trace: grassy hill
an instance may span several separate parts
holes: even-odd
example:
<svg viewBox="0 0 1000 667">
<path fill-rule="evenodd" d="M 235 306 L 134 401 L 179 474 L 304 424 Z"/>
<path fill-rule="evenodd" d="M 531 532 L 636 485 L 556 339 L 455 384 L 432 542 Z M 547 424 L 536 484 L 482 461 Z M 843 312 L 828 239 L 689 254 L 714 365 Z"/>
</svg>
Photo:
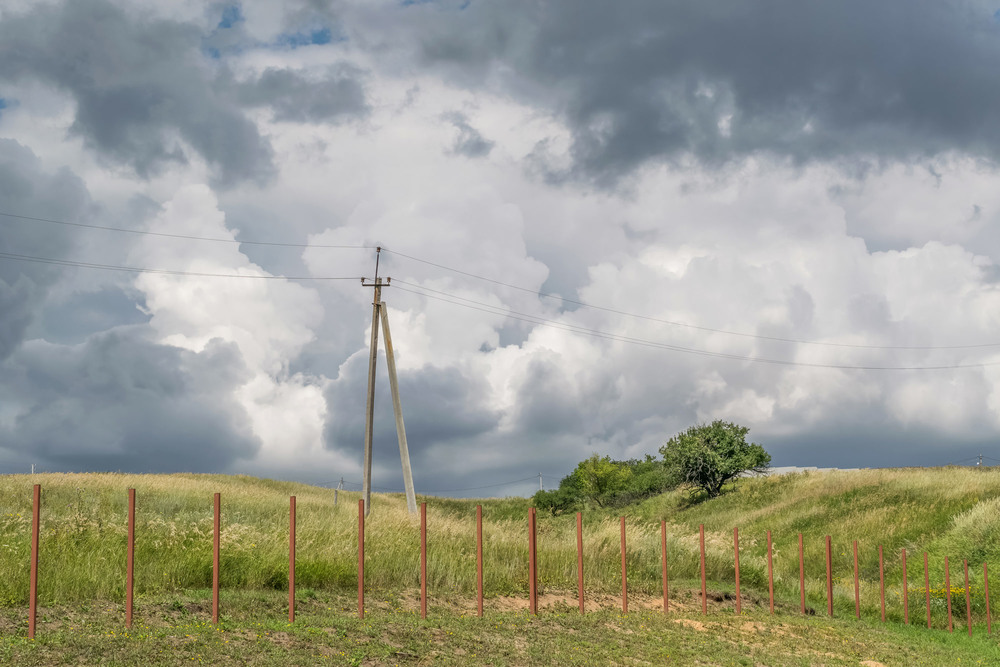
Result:
<svg viewBox="0 0 1000 667">
<path fill-rule="evenodd" d="M 193 475 L 46 474 L 0 477 L 0 570 L 14 574 L 0 579 L 0 605 L 22 605 L 26 603 L 31 484 L 43 485 L 40 598 L 51 603 L 121 598 L 127 487 L 137 488 L 136 592 L 148 594 L 207 587 L 211 580 L 212 493 L 221 492 L 223 505 L 222 584 L 224 588 L 281 589 L 287 585 L 288 495 L 298 496 L 298 585 L 304 588 L 351 590 L 356 586 L 357 493 L 341 492 L 336 506 L 330 489 L 237 476 Z M 698 524 L 706 525 L 708 577 L 724 590 L 733 580 L 732 527 L 740 526 L 742 586 L 766 591 L 765 531 L 773 531 L 777 591 L 791 603 L 798 595 L 797 534 L 804 533 L 810 604 L 824 607 L 824 535 L 833 536 L 837 603 L 853 607 L 852 540 L 859 540 L 864 603 L 870 609 L 878 605 L 878 544 L 885 546 L 888 595 L 901 598 L 900 548 L 908 548 L 911 606 L 923 604 L 922 552 L 929 551 L 932 588 L 941 600 L 944 555 L 952 560 L 952 586 L 961 585 L 961 562 L 967 559 L 979 585 L 983 560 L 992 562 L 1000 578 L 1000 469 L 940 468 L 808 473 L 744 480 L 721 498 L 689 506 L 684 492 L 669 493 L 627 508 L 630 591 L 653 594 L 660 591 L 659 521 L 667 520 L 670 578 L 693 581 L 698 575 Z M 440 594 L 471 595 L 475 590 L 474 505 L 483 504 L 487 596 L 527 592 L 526 499 L 468 500 L 422 498 L 428 502 L 429 585 Z M 403 590 L 418 585 L 419 523 L 406 513 L 403 496 L 376 494 L 366 529 L 367 579 L 372 590 Z M 585 512 L 584 533 L 587 589 L 610 594 L 620 590 L 618 511 Z M 540 578 L 543 589 L 573 591 L 576 585 L 575 517 L 539 515 Z"/>
<path fill-rule="evenodd" d="M 144 628 L 131 636 L 175 650 L 181 636 L 204 644 L 204 657 L 243 660 L 256 649 L 245 633 L 259 627 L 258 644 L 271 632 L 284 638 L 268 645 L 275 664 L 310 660 L 318 631 L 355 664 L 395 664 L 403 656 L 433 656 L 435 648 L 398 648 L 446 631 L 444 645 L 461 635 L 485 654 L 496 641 L 495 664 L 534 664 L 534 643 L 518 654 L 518 629 L 538 625 L 541 663 L 556 654 L 577 665 L 598 654 L 613 662 L 629 652 L 621 634 L 633 633 L 649 659 L 684 664 L 696 651 L 711 650 L 715 664 L 815 664 L 818 649 L 828 664 L 857 664 L 866 654 L 890 665 L 906 655 L 931 664 L 949 664 L 949 655 L 989 661 L 999 657 L 995 642 L 982 638 L 985 621 L 981 576 L 984 559 L 999 574 L 1000 469 L 942 468 L 810 473 L 744 480 L 720 498 L 692 506 L 683 492 L 665 494 L 622 510 L 593 510 L 584 514 L 587 591 L 605 608 L 591 620 L 572 621 L 576 581 L 575 517 L 539 514 L 540 585 L 553 608 L 530 623 L 518 606 L 527 594 L 526 499 L 465 500 L 420 498 L 428 502 L 429 583 L 433 613 L 451 620 L 415 622 L 413 596 L 419 581 L 419 524 L 400 495 L 376 495 L 366 529 L 367 582 L 375 621 L 350 620 L 356 577 L 357 493 L 341 492 L 335 507 L 332 489 L 235 476 L 193 475 L 52 474 L 0 477 L 0 608 L 0 631 L 15 638 L 0 646 L 0 658 L 31 664 L 98 656 L 106 637 L 121 639 L 121 664 L 130 664 L 144 649 L 116 631 L 123 593 L 127 487 L 137 488 L 136 588 L 138 613 L 167 618 L 169 628 Z M 970 561 L 977 638 L 964 645 L 964 591 L 954 593 L 956 636 L 879 623 L 877 545 L 885 546 L 889 620 L 902 621 L 900 549 L 908 548 L 911 623 L 924 624 L 923 551 L 929 554 L 935 628 L 946 624 L 943 558 L 951 558 L 953 589 L 963 586 L 962 559 Z M 698 524 L 706 525 L 708 585 L 720 600 L 701 629 L 646 610 L 660 593 L 660 520 L 667 521 L 671 591 L 677 601 L 675 613 L 697 622 Z M 40 483 L 43 490 L 40 595 L 48 623 L 40 645 L 19 645 L 23 611 L 27 601 L 31 484 Z M 223 494 L 222 583 L 229 624 L 241 617 L 247 626 L 231 636 L 218 634 L 204 623 L 206 590 L 211 584 L 212 493 Z M 291 628 L 280 619 L 287 580 L 288 496 L 295 494 L 298 506 L 297 580 L 305 620 Z M 489 636 L 467 616 L 475 589 L 475 504 L 483 504 Z M 626 622 L 615 610 L 620 589 L 619 513 L 627 516 L 629 586 L 637 611 Z M 732 620 L 732 604 L 723 594 L 733 589 L 732 526 L 740 526 L 742 586 L 750 625 Z M 772 530 L 779 616 L 772 620 L 766 613 L 765 531 Z M 824 535 L 832 536 L 837 620 L 825 620 Z M 804 534 L 809 604 L 819 616 L 799 617 L 797 535 Z M 859 540 L 864 622 L 854 621 L 852 540 Z M 560 639 L 562 632 L 581 632 L 600 644 L 583 654 Z M 399 639 L 380 646 L 386 660 L 370 662 L 372 627 Z M 720 639 L 704 629 L 715 626 L 741 640 Z M 79 615 L 100 609 L 103 617 L 88 622 Z M 344 626 L 343 635 L 330 639 L 330 625 Z M 93 639 L 76 632 L 90 622 Z M 661 644 L 665 636 L 678 643 L 669 650 Z M 239 643 L 250 654 L 230 654 Z"/>
</svg>

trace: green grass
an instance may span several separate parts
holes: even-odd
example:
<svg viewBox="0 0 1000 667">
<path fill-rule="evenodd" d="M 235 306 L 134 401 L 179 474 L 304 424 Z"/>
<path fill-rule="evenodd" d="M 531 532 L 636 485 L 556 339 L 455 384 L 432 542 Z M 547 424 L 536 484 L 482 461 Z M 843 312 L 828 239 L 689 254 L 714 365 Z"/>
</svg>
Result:
<svg viewBox="0 0 1000 667">
<path fill-rule="evenodd" d="M 732 528 L 739 525 L 743 595 L 766 601 L 766 530 L 773 534 L 776 595 L 783 610 L 798 608 L 798 533 L 804 534 L 808 606 L 821 615 L 826 614 L 824 535 L 832 536 L 836 620 L 823 622 L 855 624 L 852 540 L 859 540 L 863 625 L 879 619 L 878 544 L 884 546 L 888 626 L 872 626 L 877 633 L 901 633 L 891 641 L 918 642 L 920 628 L 902 628 L 902 548 L 909 550 L 910 622 L 924 624 L 923 552 L 929 552 L 933 626 L 947 626 L 944 557 L 950 558 L 956 634 L 965 630 L 963 559 L 970 561 L 974 628 L 985 626 L 982 562 L 1000 572 L 1000 469 L 940 468 L 811 473 L 742 480 L 719 499 L 693 504 L 684 492 L 667 493 L 626 509 L 630 595 L 654 597 L 660 594 L 660 520 L 667 523 L 667 550 L 673 590 L 683 597 L 699 586 L 698 525 L 705 524 L 709 586 L 718 594 L 734 590 Z M 136 593 L 144 600 L 184 599 L 211 586 L 212 493 L 221 492 L 223 511 L 221 584 L 227 595 L 282 596 L 287 587 L 288 495 L 298 496 L 297 585 L 321 596 L 350 596 L 356 589 L 357 493 L 341 492 L 336 507 L 331 489 L 237 476 L 188 475 L 50 474 L 0 476 L 0 573 L 0 608 L 22 619 L 27 602 L 31 484 L 40 483 L 43 490 L 39 601 L 47 609 L 119 604 L 123 598 L 127 487 L 137 488 Z M 527 499 L 464 500 L 425 498 L 428 503 L 429 585 L 433 597 L 468 601 L 475 593 L 475 504 L 483 505 L 487 598 L 497 604 L 508 597 L 523 600 L 527 592 Z M 411 593 L 419 583 L 419 522 L 407 514 L 401 495 L 376 495 L 366 527 L 366 583 L 372 597 L 393 597 Z M 610 615 L 621 587 L 618 510 L 592 510 L 584 514 L 585 573 L 588 595 L 601 600 Z M 538 536 L 541 591 L 570 604 L 576 589 L 575 517 L 539 515 Z M 782 622 L 798 623 L 793 613 Z"/>
<path fill-rule="evenodd" d="M 489 608 L 482 619 L 448 600 L 433 599 L 427 620 L 420 619 L 412 603 L 390 595 L 370 599 L 365 620 L 353 614 L 354 597 L 336 593 L 304 592 L 294 625 L 287 622 L 284 594 L 273 591 L 227 591 L 222 598 L 222 624 L 217 627 L 209 623 L 208 590 L 142 598 L 132 631 L 124 630 L 120 604 L 62 606 L 43 609 L 38 637 L 34 642 L 23 638 L 24 617 L 10 609 L 0 610 L 0 663 L 24 666 L 63 664 L 152 665 L 210 664 L 293 665 L 319 664 L 380 666 L 397 665 L 641 665 L 645 664 L 742 666 L 881 665 L 988 665 L 1000 662 L 998 643 L 978 631 L 974 637 L 869 621 L 804 616 L 782 609 L 774 617 L 757 607 L 738 617 L 727 608 L 714 606 L 710 614 L 640 610 L 625 615 L 610 609 L 581 616 L 571 605 L 556 605 L 531 618 L 524 610 L 495 611 Z"/>
</svg>

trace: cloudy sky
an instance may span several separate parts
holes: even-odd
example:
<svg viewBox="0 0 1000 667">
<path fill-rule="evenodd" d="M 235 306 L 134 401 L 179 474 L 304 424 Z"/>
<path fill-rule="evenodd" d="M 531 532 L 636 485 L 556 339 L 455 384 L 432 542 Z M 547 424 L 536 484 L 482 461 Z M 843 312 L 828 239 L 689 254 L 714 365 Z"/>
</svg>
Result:
<svg viewBox="0 0 1000 667">
<path fill-rule="evenodd" d="M 746 424 L 778 465 L 859 466 L 940 465 L 979 454 L 1000 455 L 1000 2 L 946 0 L 694 2 L 685 0 L 409 1 L 0 0 L 0 472 L 113 470 L 241 473 L 355 487 L 361 476 L 371 294 L 359 281 L 373 275 L 378 244 L 396 356 L 417 492 L 486 496 L 530 493 L 542 471 L 547 488 L 593 452 L 626 459 L 655 453 L 668 437 L 696 423 L 720 419 Z M 375 488 L 402 486 L 383 357 L 376 383 Z"/>
</svg>

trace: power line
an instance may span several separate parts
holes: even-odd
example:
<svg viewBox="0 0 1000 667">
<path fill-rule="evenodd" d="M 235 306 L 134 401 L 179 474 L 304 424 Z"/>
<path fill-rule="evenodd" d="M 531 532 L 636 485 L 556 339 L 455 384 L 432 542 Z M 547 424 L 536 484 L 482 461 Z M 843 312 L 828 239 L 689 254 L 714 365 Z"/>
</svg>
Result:
<svg viewBox="0 0 1000 667">
<path fill-rule="evenodd" d="M 558 300 L 565 303 L 653 322 L 714 333 L 757 339 L 806 345 L 885 350 L 921 350 L 968 349 L 1000 346 L 1000 342 L 964 345 L 928 346 L 874 345 L 830 342 L 778 337 L 719 329 L 659 318 L 597 305 L 504 282 L 419 258 L 383 247 L 382 251 L 407 259 L 483 281 L 532 294 L 544 298 Z"/>
<path fill-rule="evenodd" d="M 564 303 L 647 321 L 706 332 L 754 339 L 796 344 L 845 348 L 883 350 L 945 350 L 978 349 L 1000 346 L 1000 342 L 959 345 L 877 345 L 808 340 L 732 331 L 665 319 L 598 305 L 536 290 L 476 274 L 394 250 L 383 246 L 382 250 L 402 258 L 486 282 L 532 294 L 541 298 L 558 300 Z M 74 222 L 0 212 L 0 216 L 17 219 L 98 230 L 190 240 L 263 246 L 332 249 L 359 249 L 374 250 L 376 246 L 275 242 L 231 239 L 167 233 Z M 90 267 L 142 272 L 166 272 L 94 265 L 86 265 Z M 283 277 L 287 279 L 306 280 L 353 279 L 342 278 Z M 218 277 L 245 277 L 241 276 L 218 275 Z M 174 272 L 180 275 L 198 275 L 178 272 Z M 45 261 L 39 257 L 34 261 Z"/>
<path fill-rule="evenodd" d="M 170 270 L 164 269 L 110 265 L 15 254 L 0 252 L 0 258 L 29 262 L 81 268 L 87 268 L 128 272 L 200 277 L 241 278 L 258 279 L 303 280 L 359 280 L 359 277 L 328 277 L 234 274 L 227 274 Z"/>
<path fill-rule="evenodd" d="M 466 308 L 504 316 L 542 326 L 560 329 L 599 338 L 643 346 L 711 357 L 766 364 L 805 367 L 848 370 L 896 371 L 941 370 L 972 368 L 1000 365 L 1000 361 L 983 363 L 928 366 L 873 366 L 829 364 L 783 360 L 716 352 L 627 336 L 560 322 L 491 305 L 403 281 L 398 280 L 393 283 L 399 290 Z M 426 290 L 444 297 L 417 291 Z M 407 285 L 418 290 L 407 289 L 398 285 Z"/>
<path fill-rule="evenodd" d="M 980 457 L 976 456 L 972 456 L 970 457 L 953 462 L 944 464 L 946 466 L 955 466 L 968 461 L 976 460 Z"/>
<path fill-rule="evenodd" d="M 0 212 L 0 216 L 24 220 L 75 227 L 140 235 L 144 235 L 191 240 L 225 243 L 230 243 L 261 246 L 269 246 L 303 248 L 351 249 L 375 249 L 375 246 L 359 245 L 338 245 L 303 243 L 272 242 L 260 241 L 231 239 L 169 233 L 81 223 L 21 215 L 4 212 Z"/>
</svg>

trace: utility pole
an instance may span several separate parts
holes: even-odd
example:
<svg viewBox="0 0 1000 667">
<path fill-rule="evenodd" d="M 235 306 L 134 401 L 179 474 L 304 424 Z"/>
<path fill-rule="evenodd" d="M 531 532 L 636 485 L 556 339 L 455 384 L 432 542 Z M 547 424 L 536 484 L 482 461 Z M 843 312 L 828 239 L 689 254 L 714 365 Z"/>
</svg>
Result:
<svg viewBox="0 0 1000 667">
<path fill-rule="evenodd" d="M 405 488 L 408 510 L 410 514 L 416 514 L 417 509 L 411 468 L 399 393 L 394 355 L 387 314 L 387 307 L 384 302 L 380 302 L 381 320 L 393 406 Z"/>
<path fill-rule="evenodd" d="M 542 473 L 539 472 L 538 476 L 539 478 L 539 491 L 543 491 L 543 484 Z"/>
<path fill-rule="evenodd" d="M 977 465 L 978 466 L 982 466 L 983 456 L 982 454 L 979 454 Z"/>
<path fill-rule="evenodd" d="M 366 414 L 364 452 L 362 495 L 364 502 L 365 517 L 370 514 L 371 506 L 372 441 L 373 435 L 374 403 L 378 334 L 379 304 L 381 297 L 382 280 L 377 276 L 378 268 L 378 255 L 377 253 L 376 270 L 376 277 L 374 283 L 368 285 L 362 280 L 363 286 L 374 286 L 370 348 L 370 354 L 368 378 L 368 391 L 366 405 Z M 380 254 L 380 247 L 376 252 Z"/>
<path fill-rule="evenodd" d="M 378 338 L 378 332 L 380 321 L 385 341 L 387 363 L 398 439 L 408 508 L 409 513 L 413 514 L 417 512 L 414 488 L 399 394 L 394 355 L 387 316 L 387 307 L 381 299 L 381 289 L 391 283 L 391 277 L 383 284 L 378 272 L 381 247 L 377 247 L 375 278 L 373 282 L 367 283 L 362 278 L 362 285 L 374 288 L 367 397 L 363 480 L 362 491 L 366 517 L 371 512 L 371 489 L 372 445 L 374 421 L 374 401 Z"/>
</svg>

